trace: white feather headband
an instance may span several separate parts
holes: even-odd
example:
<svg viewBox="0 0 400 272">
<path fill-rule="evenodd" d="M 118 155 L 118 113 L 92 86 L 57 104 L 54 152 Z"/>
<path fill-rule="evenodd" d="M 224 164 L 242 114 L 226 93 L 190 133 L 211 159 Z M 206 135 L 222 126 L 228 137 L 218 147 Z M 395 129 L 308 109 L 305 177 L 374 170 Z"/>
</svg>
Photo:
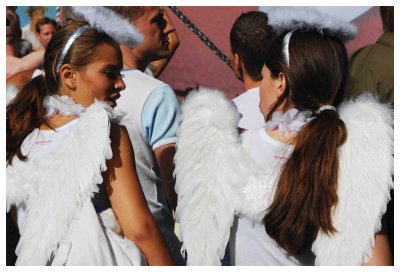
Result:
<svg viewBox="0 0 400 272">
<path fill-rule="evenodd" d="M 346 42 L 354 38 L 357 33 L 357 27 L 352 23 L 326 13 L 312 7 L 268 7 L 264 10 L 268 15 L 269 23 L 277 32 L 279 34 L 285 31 L 301 28 L 314 29 L 338 38 L 344 42 Z"/>
<path fill-rule="evenodd" d="M 91 27 L 104 32 L 111 36 L 114 40 L 120 44 L 125 44 L 132 48 L 135 47 L 143 41 L 143 35 L 137 31 L 137 29 L 130 22 L 111 10 L 107 8 L 99 6 L 74 6 L 76 7 L 71 7 L 74 13 L 84 18 L 88 23 Z"/>
</svg>

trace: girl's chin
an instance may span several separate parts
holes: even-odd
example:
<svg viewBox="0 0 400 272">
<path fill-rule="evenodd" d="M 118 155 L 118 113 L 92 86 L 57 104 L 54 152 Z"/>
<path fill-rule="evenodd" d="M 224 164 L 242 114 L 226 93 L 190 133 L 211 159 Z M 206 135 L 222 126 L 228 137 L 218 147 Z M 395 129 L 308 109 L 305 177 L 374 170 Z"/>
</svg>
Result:
<svg viewBox="0 0 400 272">
<path fill-rule="evenodd" d="M 107 103 L 110 107 L 115 108 L 117 105 L 118 104 L 114 101 L 109 101 L 108 99 Z"/>
</svg>

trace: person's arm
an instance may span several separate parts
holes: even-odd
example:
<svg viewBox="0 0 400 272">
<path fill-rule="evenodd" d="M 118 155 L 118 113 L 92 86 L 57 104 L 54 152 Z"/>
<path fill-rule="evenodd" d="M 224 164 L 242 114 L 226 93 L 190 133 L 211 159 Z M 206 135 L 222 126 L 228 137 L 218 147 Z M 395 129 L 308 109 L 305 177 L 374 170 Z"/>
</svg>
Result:
<svg viewBox="0 0 400 272">
<path fill-rule="evenodd" d="M 6 84 L 12 84 L 14 85 L 20 90 L 29 82 L 32 80 L 32 76 L 35 70 L 36 69 L 28 69 L 30 70 L 23 71 L 15 74 L 11 76 L 6 79 Z"/>
<path fill-rule="evenodd" d="M 173 160 L 175 155 L 175 144 L 167 144 L 154 149 L 156 159 L 159 167 L 161 177 L 164 182 L 164 187 L 167 199 L 171 209 L 175 211 L 177 204 L 177 196 L 174 188 L 175 186 L 175 181 L 173 176 L 174 166 Z"/>
<path fill-rule="evenodd" d="M 382 221 L 382 228 L 375 236 L 375 244 L 372 248 L 372 254 L 371 259 L 366 263 L 362 265 L 373 266 L 388 266 L 393 265 L 392 261 L 392 257 L 388 238 L 387 233 L 386 218 L 384 215 L 381 221 Z"/>
<path fill-rule="evenodd" d="M 179 124 L 180 112 L 180 106 L 175 94 L 171 88 L 167 85 L 163 84 L 156 89 L 146 101 L 142 113 L 142 124 L 145 137 L 154 151 L 157 163 L 164 186 L 164 190 L 171 209 L 175 210 L 177 200 L 175 189 L 174 191 L 175 183 L 173 177 L 174 166 L 173 161 L 175 153 L 176 132 Z"/>
<path fill-rule="evenodd" d="M 162 72 L 168 64 L 170 60 L 179 46 L 180 44 L 180 40 L 177 31 L 174 29 L 175 30 L 168 34 L 169 44 L 168 48 L 169 48 L 170 53 L 167 58 L 162 59 L 149 63 L 148 68 L 152 71 L 153 77 L 157 78 Z M 164 18 L 167 23 L 168 24 L 173 27 L 173 23 L 168 14 L 166 9 L 164 7 Z"/>
<path fill-rule="evenodd" d="M 29 54 L 21 58 L 19 58 L 11 56 L 7 56 L 6 59 L 6 78 L 8 78 L 17 73 L 22 71 L 26 71 L 26 70 L 39 68 L 43 65 L 44 59 L 44 52 L 46 51 L 37 51 Z"/>
<path fill-rule="evenodd" d="M 135 165 L 133 149 L 127 132 L 125 128 L 112 124 L 110 134 L 113 155 L 112 159 L 107 162 L 107 170 L 104 174 L 104 180 L 108 184 L 107 189 L 112 208 L 116 216 L 126 238 L 134 242 L 141 250 L 146 257 L 149 265 L 174 265 L 172 258 L 165 241 L 152 216 L 148 207 L 141 187 L 138 178 Z"/>
</svg>

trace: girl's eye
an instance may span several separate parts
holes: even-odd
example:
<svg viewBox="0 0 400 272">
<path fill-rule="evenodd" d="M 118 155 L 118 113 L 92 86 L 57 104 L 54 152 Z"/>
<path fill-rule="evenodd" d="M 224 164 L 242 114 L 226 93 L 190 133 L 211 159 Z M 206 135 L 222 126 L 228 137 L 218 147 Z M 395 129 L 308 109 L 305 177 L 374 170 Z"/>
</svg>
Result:
<svg viewBox="0 0 400 272">
<path fill-rule="evenodd" d="M 113 80 L 118 79 L 116 78 L 120 77 L 122 78 L 123 76 L 119 71 L 111 70 L 112 69 L 109 69 L 105 70 L 105 74 L 108 75 L 106 76 Z"/>
</svg>

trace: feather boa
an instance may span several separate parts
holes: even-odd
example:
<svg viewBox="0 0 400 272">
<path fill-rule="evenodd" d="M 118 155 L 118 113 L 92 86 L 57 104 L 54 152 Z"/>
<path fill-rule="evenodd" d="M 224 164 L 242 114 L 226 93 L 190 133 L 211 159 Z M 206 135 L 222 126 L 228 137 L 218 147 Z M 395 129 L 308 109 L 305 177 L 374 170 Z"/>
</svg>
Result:
<svg viewBox="0 0 400 272">
<path fill-rule="evenodd" d="M 188 256 L 187 265 L 220 265 L 229 236 L 234 214 L 238 213 L 257 221 L 261 220 L 273 194 L 273 185 L 277 177 L 275 173 L 265 173 L 254 163 L 241 145 L 236 130 L 238 114 L 232 107 L 231 103 L 222 94 L 202 87 L 199 92 L 191 92 L 182 106 L 182 121 L 178 133 L 177 150 L 175 158 L 176 191 L 178 195 L 177 218 L 180 224 L 181 238 Z M 393 113 L 387 106 L 378 103 L 371 95 L 362 95 L 357 100 L 345 103 L 340 108 L 339 112 L 346 125 L 348 132 L 348 139 L 340 149 L 339 198 L 339 203 L 332 215 L 337 233 L 330 237 L 320 232 L 313 246 L 317 265 L 358 265 L 367 260 L 374 242 L 374 235 L 380 228 L 380 220 L 390 196 L 389 192 L 393 185 L 392 179 L 393 167 Z"/>
<path fill-rule="evenodd" d="M 357 27 L 352 23 L 331 15 L 324 13 L 317 9 L 312 7 L 267 7 L 265 11 L 268 15 L 269 23 L 279 34 L 287 30 L 298 28 L 310 28 L 324 31 L 340 39 L 344 42 L 351 40 L 357 35 Z"/>
<path fill-rule="evenodd" d="M 110 125 L 110 118 L 118 117 L 105 102 L 95 102 L 80 117 L 77 124 L 66 137 L 60 147 L 56 152 L 49 154 L 40 160 L 28 160 L 24 162 L 14 158 L 13 164 L 7 167 L 7 178 L 6 197 L 7 211 L 11 205 L 18 205 L 24 201 L 27 208 L 24 224 L 20 228 L 21 237 L 16 252 L 18 256 L 17 265 L 45 265 L 50 258 L 69 228 L 71 220 L 76 217 L 82 206 L 98 190 L 98 186 L 102 181 L 101 171 L 106 171 L 106 160 L 112 157 L 109 135 Z"/>
</svg>

